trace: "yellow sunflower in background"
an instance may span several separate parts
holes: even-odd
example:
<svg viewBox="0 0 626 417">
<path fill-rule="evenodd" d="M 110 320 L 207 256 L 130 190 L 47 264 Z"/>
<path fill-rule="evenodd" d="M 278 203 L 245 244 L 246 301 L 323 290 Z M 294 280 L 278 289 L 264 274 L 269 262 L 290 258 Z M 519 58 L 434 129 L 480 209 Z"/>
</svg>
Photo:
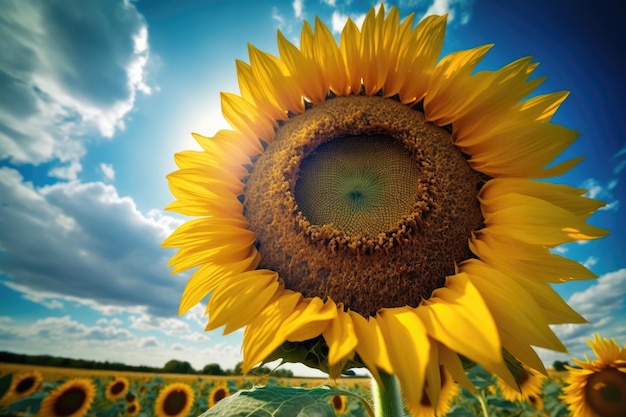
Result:
<svg viewBox="0 0 626 417">
<path fill-rule="evenodd" d="M 497 380 L 497 384 L 505 399 L 512 402 L 521 401 L 528 401 L 532 398 L 540 397 L 542 393 L 542 388 L 547 376 L 525 366 L 516 376 L 517 386 L 512 387 L 503 380 L 499 378 Z"/>
<path fill-rule="evenodd" d="M 452 402 L 459 393 L 459 386 L 453 379 L 450 373 L 442 366 L 440 366 L 440 373 L 439 386 L 433 389 L 430 386 L 434 378 L 428 380 L 421 398 L 419 407 L 413 412 L 413 416 L 420 417 L 445 416 L 452 406 Z M 436 403 L 431 402 L 430 398 L 437 398 Z"/>
<path fill-rule="evenodd" d="M 230 390 L 226 384 L 217 384 L 209 390 L 208 399 L 208 404 L 209 408 L 214 407 L 218 402 L 227 397 L 230 396 Z"/>
<path fill-rule="evenodd" d="M 342 395 L 334 395 L 330 398 L 329 402 L 332 404 L 335 415 L 342 415 L 347 412 L 348 407 L 347 400 L 346 396 Z"/>
<path fill-rule="evenodd" d="M 105 396 L 109 401 L 114 402 L 126 396 L 129 388 L 129 382 L 127 378 L 123 377 L 115 377 L 107 386 L 105 393 Z"/>
<path fill-rule="evenodd" d="M 191 409 L 194 399 L 194 393 L 191 387 L 185 383 L 178 382 L 169 384 L 161 390 L 155 402 L 154 409 L 155 417 L 185 417 Z"/>
<path fill-rule="evenodd" d="M 139 401 L 136 399 L 131 402 L 131 403 L 126 405 L 126 416 L 129 417 L 133 417 L 138 415 L 141 410 L 141 406 Z"/>
<path fill-rule="evenodd" d="M 18 399 L 29 396 L 40 388 L 43 381 L 43 377 L 41 373 L 37 371 L 30 371 L 14 376 L 12 380 L 10 388 L 2 399 L 5 402 L 12 402 Z"/>
<path fill-rule="evenodd" d="M 93 401 L 96 394 L 96 388 L 92 381 L 88 379 L 74 379 L 66 382 L 56 388 L 43 399 L 39 413 L 37 415 L 43 417 L 82 417 L 87 413 Z"/>
<path fill-rule="evenodd" d="M 327 27 L 317 18 L 314 27 L 304 22 L 299 49 L 278 32 L 278 57 L 249 46 L 250 63 L 236 62 L 240 94 L 221 93 L 222 113 L 234 130 L 222 130 L 212 138 L 194 134 L 203 151 L 182 151 L 175 156 L 179 170 L 167 176 L 175 200 L 167 209 L 198 218 L 181 225 L 162 245 L 180 249 L 171 259 L 174 274 L 195 267 L 181 299 L 181 315 L 209 295 L 207 331 L 223 326 L 226 334 L 244 326 L 243 369 L 246 373 L 259 362 L 284 356 L 297 345 L 316 352 L 314 365 L 336 377 L 347 366 L 366 366 L 378 380 L 382 372 L 398 376 L 408 410 L 417 414 L 425 386 L 432 404 L 439 404 L 440 364 L 460 383 L 471 388 L 458 355 L 466 357 L 515 386 L 515 380 L 504 361 L 503 353 L 541 371 L 546 372 L 532 345 L 564 352 L 565 348 L 548 324 L 585 321 L 560 298 L 549 284 L 595 276 L 578 263 L 551 253 L 550 248 L 568 242 L 605 236 L 605 231 L 587 224 L 586 219 L 604 203 L 583 197 L 585 190 L 535 180 L 569 171 L 580 159 L 545 167 L 578 137 L 577 133 L 549 121 L 568 93 L 561 92 L 526 98 L 543 80 L 529 78 L 537 64 L 524 57 L 496 71 L 473 71 L 490 46 L 455 52 L 439 60 L 447 17 L 428 16 L 415 27 L 413 14 L 401 22 L 396 7 L 386 15 L 383 8 L 369 11 L 360 29 L 348 19 L 338 46 Z"/>
<path fill-rule="evenodd" d="M 597 333 L 593 341 L 587 341 L 598 359 L 592 361 L 585 355 L 585 361 L 573 359 L 580 369 L 568 368 L 569 372 L 565 382 L 567 386 L 563 389 L 562 401 L 567 405 L 573 417 L 622 417 L 626 415 L 626 345 L 622 348 L 612 339 L 601 338 Z"/>
</svg>

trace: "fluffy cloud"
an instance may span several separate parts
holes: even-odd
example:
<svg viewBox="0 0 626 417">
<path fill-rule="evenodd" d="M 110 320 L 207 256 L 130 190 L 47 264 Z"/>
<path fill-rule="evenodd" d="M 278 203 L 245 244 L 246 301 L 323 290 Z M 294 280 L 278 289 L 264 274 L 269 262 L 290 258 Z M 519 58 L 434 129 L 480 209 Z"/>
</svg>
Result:
<svg viewBox="0 0 626 417">
<path fill-rule="evenodd" d="M 181 338 L 192 343 L 181 343 L 180 340 L 170 343 L 152 335 L 143 336 L 119 326 L 120 322 L 116 318 L 106 323 L 99 319 L 95 325 L 87 325 L 74 320 L 69 316 L 44 318 L 31 323 L 19 323 L 8 317 L 0 315 L 0 337 L 3 349 L 28 354 L 47 354 L 56 356 L 105 361 L 120 362 L 132 365 L 143 365 L 161 367 L 170 359 L 189 361 L 195 369 L 200 369 L 208 363 L 217 362 L 225 368 L 233 368 L 242 359 L 241 346 L 224 343 L 206 347 L 207 336 L 201 333 L 192 333 Z"/>
<path fill-rule="evenodd" d="M 74 179 L 81 168 L 80 159 L 85 153 L 84 142 L 94 135 L 110 138 L 117 129 L 124 129 L 124 118 L 133 107 L 137 92 L 150 93 L 150 88 L 145 81 L 145 70 L 149 55 L 147 25 L 130 0 L 92 1 L 72 0 L 38 0 L 32 1 L 4 0 L 0 20 L 0 37 L 3 51 L 0 63 L 0 134 L 0 159 L 9 158 L 14 164 L 27 163 L 37 164 L 54 160 L 62 164 L 51 171 L 51 175 Z"/>
<path fill-rule="evenodd" d="M 101 163 L 100 165 L 100 169 L 104 175 L 106 179 L 111 180 L 111 181 L 115 179 L 115 171 L 112 165 L 112 164 Z"/>
<path fill-rule="evenodd" d="M 0 169 L 0 234 L 0 275 L 5 274 L 9 279 L 1 282 L 32 300 L 60 299 L 85 304 L 105 314 L 112 314 L 127 311 L 161 317 L 172 317 L 177 315 L 178 303 L 184 284 L 184 276 L 171 276 L 166 265 L 171 253 L 160 248 L 160 243 L 181 222 L 155 211 L 144 214 L 138 211 L 132 199 L 119 196 L 114 187 L 100 182 L 86 183 L 75 182 L 59 183 L 39 188 L 23 182 L 19 172 L 6 167 Z"/>
<path fill-rule="evenodd" d="M 568 349 L 569 354 L 562 354 L 542 349 L 537 349 L 544 362 L 549 364 L 556 360 L 570 360 L 570 357 L 582 358 L 584 354 L 589 354 L 590 350 L 585 340 L 592 340 L 595 332 L 604 337 L 615 337 L 617 342 L 623 344 L 626 339 L 626 327 L 617 325 L 621 319 L 615 320 L 616 316 L 623 317 L 624 301 L 626 294 L 626 268 L 605 274 L 598 279 L 595 284 L 582 291 L 574 293 L 568 300 L 568 304 L 581 315 L 588 320 L 589 324 L 569 324 L 552 326 L 554 331 Z"/>
</svg>

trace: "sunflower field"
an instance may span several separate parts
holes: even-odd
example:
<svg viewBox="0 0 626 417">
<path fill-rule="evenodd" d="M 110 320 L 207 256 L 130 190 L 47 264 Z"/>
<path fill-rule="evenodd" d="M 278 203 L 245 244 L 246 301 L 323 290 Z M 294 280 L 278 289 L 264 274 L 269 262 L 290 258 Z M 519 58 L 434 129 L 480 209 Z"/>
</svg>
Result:
<svg viewBox="0 0 626 417">
<path fill-rule="evenodd" d="M 272 409 L 275 416 L 368 416 L 371 412 L 370 380 L 366 378 L 341 378 L 335 381 L 301 378 L 247 378 L 186 375 L 163 375 L 129 372 L 115 372 L 0 364 L 0 416 L 80 417 L 84 416 L 95 417 L 174 417 L 226 415 L 269 416 L 267 410 Z M 547 377 L 535 373 L 525 381 L 521 394 L 479 368 L 473 368 L 468 374 L 477 390 L 473 393 L 452 383 L 442 389 L 446 411 L 437 415 L 450 417 L 489 416 L 565 416 L 569 414 L 563 399 L 568 371 L 551 371 Z M 274 400 L 265 404 L 268 408 L 238 413 L 228 398 L 240 396 L 237 406 L 241 408 L 241 395 L 255 390 L 265 390 Z M 423 404 L 425 417 L 435 415 L 429 404 Z M 299 398 L 295 388 L 313 388 Z M 291 397 L 286 400 L 281 394 L 288 392 Z"/>
</svg>

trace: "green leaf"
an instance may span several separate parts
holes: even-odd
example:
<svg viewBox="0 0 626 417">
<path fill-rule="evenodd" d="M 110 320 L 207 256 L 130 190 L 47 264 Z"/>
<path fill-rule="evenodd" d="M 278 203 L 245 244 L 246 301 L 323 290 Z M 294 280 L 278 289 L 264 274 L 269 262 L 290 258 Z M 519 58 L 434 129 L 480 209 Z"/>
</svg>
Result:
<svg viewBox="0 0 626 417">
<path fill-rule="evenodd" d="M 0 398 L 3 398 L 10 388 L 12 380 L 12 374 L 8 374 L 0 378 Z"/>
<path fill-rule="evenodd" d="M 37 391 L 29 396 L 24 398 L 19 399 L 10 404 L 8 408 L 7 407 L 7 412 L 12 413 L 19 411 L 25 411 L 29 410 L 33 414 L 38 412 L 40 408 L 42 400 L 48 394 L 41 391 Z"/>
<path fill-rule="evenodd" d="M 332 387 L 325 386 L 308 389 L 292 387 L 285 387 L 270 385 L 239 392 L 218 402 L 214 407 L 204 413 L 199 417 L 306 417 L 327 417 L 335 415 L 333 406 L 328 402 L 328 398 L 334 395 L 355 395 Z"/>
<path fill-rule="evenodd" d="M 469 410 L 465 408 L 457 407 L 455 407 L 446 414 L 446 417 L 475 417 L 475 414 Z"/>
<path fill-rule="evenodd" d="M 519 406 L 503 398 L 497 397 L 488 397 L 487 402 L 488 406 L 494 407 L 499 409 L 508 411 L 513 412 L 519 410 Z"/>
</svg>

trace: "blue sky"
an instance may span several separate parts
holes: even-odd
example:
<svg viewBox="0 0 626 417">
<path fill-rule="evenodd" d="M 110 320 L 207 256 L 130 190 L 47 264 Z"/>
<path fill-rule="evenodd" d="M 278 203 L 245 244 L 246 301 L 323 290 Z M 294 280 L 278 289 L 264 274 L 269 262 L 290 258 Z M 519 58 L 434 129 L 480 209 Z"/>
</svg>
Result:
<svg viewBox="0 0 626 417">
<path fill-rule="evenodd" d="M 178 302 L 188 275 L 171 275 L 166 265 L 172 252 L 160 248 L 160 243 L 184 218 L 162 210 L 172 199 L 164 176 L 175 169 L 172 155 L 177 151 L 198 148 L 189 133 L 209 135 L 228 126 L 221 117 L 219 91 L 237 92 L 235 59 L 247 60 L 247 43 L 276 54 L 276 29 L 296 42 L 304 19 L 312 21 L 317 14 L 337 35 L 348 15 L 359 23 L 374 1 L 309 0 L 253 2 L 184 0 L 180 1 L 153 0 L 90 2 L 79 0 L 4 0 L 0 5 L 0 37 L 3 51 L 0 61 L 0 350 L 160 366 L 170 359 L 188 360 L 197 370 L 214 361 L 229 369 L 241 360 L 241 331 L 224 337 L 220 330 L 204 333 L 203 304 L 181 317 L 177 317 Z M 581 137 L 562 157 L 588 156 L 574 171 L 552 180 L 590 189 L 589 194 L 608 203 L 591 218 L 590 223 L 612 230 L 609 237 L 584 244 L 575 243 L 559 247 L 557 251 L 588 266 L 600 279 L 555 286 L 558 292 L 591 322 L 587 325 L 554 327 L 575 357 L 588 352 L 584 340 L 596 332 L 626 344 L 626 266 L 624 217 L 626 160 L 625 83 L 619 63 L 625 61 L 623 11 L 611 9 L 608 3 L 533 0 L 529 1 L 405 0 L 385 3 L 385 7 L 399 6 L 403 17 L 414 11 L 418 19 L 427 14 L 449 14 L 444 53 L 488 43 L 496 43 L 479 68 L 496 69 L 520 57 L 531 55 L 541 64 L 534 74 L 548 77 L 537 92 L 572 91 L 553 120 L 580 131 Z M 540 351 L 545 361 L 568 360 L 569 356 Z"/>
</svg>

